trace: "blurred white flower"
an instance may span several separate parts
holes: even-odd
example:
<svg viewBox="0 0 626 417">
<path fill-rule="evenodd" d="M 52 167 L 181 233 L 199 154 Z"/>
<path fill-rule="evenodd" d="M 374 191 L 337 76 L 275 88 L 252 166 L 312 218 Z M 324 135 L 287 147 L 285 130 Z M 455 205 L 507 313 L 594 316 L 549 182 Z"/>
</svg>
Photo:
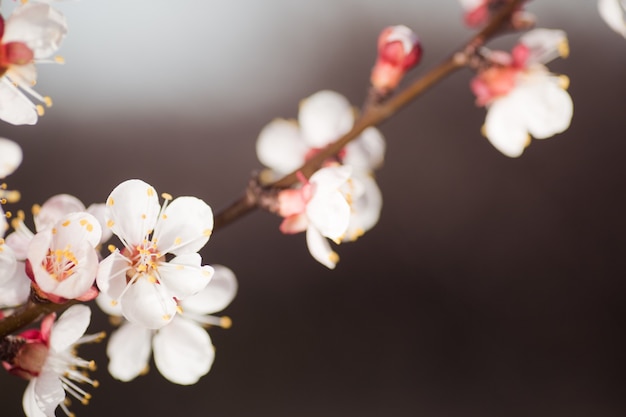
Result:
<svg viewBox="0 0 626 417">
<path fill-rule="evenodd" d="M 203 201 L 194 197 L 180 197 L 172 201 L 171 196 L 164 194 L 165 202 L 161 208 L 155 188 L 140 180 L 128 180 L 117 186 L 107 199 L 105 218 L 108 226 L 124 245 L 123 251 L 115 250 L 101 262 L 97 278 L 98 287 L 110 297 L 113 303 L 120 303 L 123 315 L 129 321 L 150 329 L 157 329 L 169 323 L 177 313 L 177 301 L 197 293 L 207 285 L 213 272 L 210 266 L 201 264 L 201 257 L 197 252 L 208 242 L 213 226 L 213 216 L 211 208 Z M 166 254 L 176 255 L 173 259 L 166 261 Z"/>
<path fill-rule="evenodd" d="M 5 138 L 0 138 L 0 179 L 4 178 L 14 172 L 21 163 L 23 156 L 21 148 L 17 143 Z"/>
<path fill-rule="evenodd" d="M 622 0 L 599 0 L 597 4 L 599 13 L 602 18 L 611 29 L 625 37 L 626 37 L 626 22 L 625 18 L 626 8 L 626 3 Z"/>
<path fill-rule="evenodd" d="M 0 119 L 15 125 L 30 124 L 36 124 L 39 115 L 44 114 L 44 106 L 49 108 L 52 104 L 51 98 L 42 96 L 33 90 L 32 86 L 36 84 L 37 76 L 35 63 L 44 61 L 55 62 L 55 59 L 49 59 L 56 51 L 67 32 L 67 26 L 65 18 L 62 14 L 47 4 L 39 3 L 27 3 L 16 7 L 11 15 L 6 21 L 0 17 L 0 46 L 3 52 L 0 58 Z M 35 105 L 24 93 L 42 104 Z"/>
<path fill-rule="evenodd" d="M 220 265 L 214 265 L 215 272 L 208 285 L 200 292 L 187 298 L 179 303 L 180 313 L 167 325 L 157 330 L 151 330 L 134 323 L 125 322 L 111 335 L 107 348 L 107 354 L 110 360 L 108 369 L 112 376 L 123 381 L 131 381 L 147 369 L 150 355 L 153 351 L 156 367 L 165 378 L 177 384 L 188 385 L 196 383 L 200 378 L 208 373 L 214 360 L 215 352 L 210 337 L 203 327 L 208 325 L 213 326 L 230 327 L 230 319 L 226 317 L 217 317 L 211 315 L 222 310 L 232 301 L 237 291 L 237 283 L 234 273 L 229 269 Z M 96 300 L 106 313 L 113 315 L 121 315 L 121 310 L 111 306 L 110 300 L 106 294 L 102 293 Z"/>
<path fill-rule="evenodd" d="M 538 139 L 544 139 L 564 131 L 569 127 L 573 112 L 573 103 L 566 89 L 569 83 L 567 77 L 554 75 L 543 65 L 558 56 L 566 57 L 568 53 L 567 39 L 564 32 L 559 30 L 535 29 L 522 36 L 519 43 L 510 54 L 499 51 L 493 52 L 486 58 L 494 58 L 492 63 L 487 69 L 482 69 L 472 81 L 471 86 L 477 98 L 476 103 L 487 107 L 487 114 L 484 127 L 484 133 L 491 143 L 504 154 L 510 157 L 520 156 L 525 148 L 530 144 L 531 135 Z"/>
</svg>

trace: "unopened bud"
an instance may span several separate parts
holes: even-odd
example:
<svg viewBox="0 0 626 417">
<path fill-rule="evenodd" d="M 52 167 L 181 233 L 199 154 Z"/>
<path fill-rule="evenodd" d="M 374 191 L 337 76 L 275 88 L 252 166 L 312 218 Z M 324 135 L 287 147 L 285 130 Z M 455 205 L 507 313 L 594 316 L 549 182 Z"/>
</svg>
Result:
<svg viewBox="0 0 626 417">
<path fill-rule="evenodd" d="M 378 55 L 376 63 L 372 71 L 371 78 L 372 85 L 379 91 L 385 93 L 389 92 L 395 89 L 398 85 L 407 71 L 419 63 L 422 53 L 422 48 L 418 36 L 408 27 L 401 25 L 386 28 L 381 33 L 378 40 Z"/>
</svg>

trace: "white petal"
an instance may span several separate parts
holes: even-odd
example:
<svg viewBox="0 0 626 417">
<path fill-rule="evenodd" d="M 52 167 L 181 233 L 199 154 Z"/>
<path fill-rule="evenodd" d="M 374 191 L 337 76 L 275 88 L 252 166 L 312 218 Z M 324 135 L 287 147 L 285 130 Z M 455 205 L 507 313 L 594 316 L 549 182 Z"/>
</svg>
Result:
<svg viewBox="0 0 626 417">
<path fill-rule="evenodd" d="M 300 126 L 302 135 L 308 146 L 315 148 L 322 148 L 333 142 L 351 129 L 354 122 L 354 115 L 352 107 L 346 98 L 340 94 L 333 91 L 325 90 L 314 94 L 301 102 L 298 119 Z"/>
<path fill-rule="evenodd" d="M 307 205 L 306 212 L 311 225 L 314 227 L 324 236 L 334 240 L 340 239 L 345 232 L 348 226 L 350 218 L 350 207 L 343 194 L 338 191 L 321 194 L 317 192 Z"/>
<path fill-rule="evenodd" d="M 26 260 L 27 256 L 28 247 L 33 236 L 31 233 L 30 237 L 27 233 L 20 233 L 14 232 L 5 237 L 5 243 L 10 246 L 18 260 Z"/>
<path fill-rule="evenodd" d="M 256 148 L 257 156 L 261 163 L 281 175 L 287 174 L 299 168 L 305 162 L 305 158 L 308 148 L 300 135 L 300 130 L 297 124 L 293 121 L 281 119 L 276 119 L 264 127 L 259 134 L 256 144 Z"/>
<path fill-rule="evenodd" d="M 313 227 L 308 227 L 306 234 L 306 239 L 308 248 L 313 258 L 330 269 L 334 269 L 338 260 L 338 255 L 331 249 L 327 240 Z"/>
<path fill-rule="evenodd" d="M 626 22 L 624 18 L 624 9 L 619 0 L 598 0 L 598 10 L 600 15 L 611 29 L 625 37 L 626 37 Z"/>
<path fill-rule="evenodd" d="M 6 22 L 3 42 L 16 41 L 24 42 L 34 53 L 36 59 L 48 57 L 56 51 L 67 32 L 67 25 L 65 17 L 58 11 L 48 5 L 39 3 L 28 3 L 16 8 Z"/>
<path fill-rule="evenodd" d="M 203 201 L 195 197 L 178 197 L 168 205 L 163 216 L 160 220 L 154 234 L 154 238 L 161 253 L 172 253 L 177 255 L 198 252 L 208 241 L 212 232 L 213 226 L 213 214 L 211 208 Z"/>
<path fill-rule="evenodd" d="M 564 131 L 569 127 L 573 113 L 573 103 L 571 98 L 567 92 L 561 87 L 558 77 L 543 74 L 539 77 L 535 77 L 531 82 L 524 84 L 524 93 L 528 95 L 525 101 L 528 105 L 524 109 L 524 113 L 528 130 L 531 135 L 538 139 L 542 139 L 547 138 Z"/>
<path fill-rule="evenodd" d="M 484 127 L 485 135 L 494 147 L 507 156 L 512 157 L 516 157 L 520 156 L 530 140 L 523 116 L 524 109 L 523 106 L 527 104 L 517 99 L 512 93 L 493 101 L 487 110 L 487 113 Z"/>
<path fill-rule="evenodd" d="M 210 314 L 221 311 L 231 303 L 237 293 L 238 285 L 235 275 L 231 269 L 221 265 L 213 265 L 214 271 L 213 276 L 207 286 L 201 291 L 195 295 L 187 298 L 181 302 L 183 313 L 188 312 L 199 314 Z"/>
<path fill-rule="evenodd" d="M 9 246 L 5 244 L 0 240 L 0 285 L 4 285 L 12 279 L 15 273 L 17 265 L 17 260 L 13 251 Z"/>
<path fill-rule="evenodd" d="M 62 352 L 71 347 L 79 338 L 83 336 L 89 325 L 91 317 L 91 312 L 90 308 L 82 304 L 78 304 L 70 307 L 62 314 L 52 327 L 50 338 L 50 348 L 57 352 Z"/>
<path fill-rule="evenodd" d="M 173 298 L 162 285 L 153 282 L 144 276 L 137 279 L 128 289 L 121 298 L 120 302 L 124 317 L 129 321 L 150 329 L 157 329 L 164 326 L 170 322 L 176 313 L 176 309 L 177 305 Z"/>
<path fill-rule="evenodd" d="M 355 170 L 368 171 L 382 167 L 384 159 L 386 144 L 384 138 L 378 129 L 371 127 L 365 130 L 357 139 L 349 143 L 346 147 L 346 155 L 343 161 L 344 164 L 352 166 Z"/>
<path fill-rule="evenodd" d="M 23 401 L 22 401 L 24 412 L 27 417 L 47 417 L 46 415 L 37 403 L 35 393 L 35 389 L 36 379 L 32 379 L 28 384 L 23 396 Z"/>
<path fill-rule="evenodd" d="M 14 172 L 17 167 L 21 164 L 23 156 L 21 147 L 17 143 L 5 138 L 0 138 L 0 179 L 5 177 Z"/>
<path fill-rule="evenodd" d="M 99 244 L 101 233 L 101 227 L 99 222 L 91 215 L 85 212 L 77 212 L 66 215 L 59 219 L 55 225 L 54 243 L 57 248 L 61 249 L 68 248 L 72 248 L 85 242 L 93 248 Z"/>
<path fill-rule="evenodd" d="M 311 184 L 313 184 L 315 188 L 314 193 L 319 192 L 323 190 L 324 192 L 338 189 L 349 179 L 352 172 L 352 167 L 345 165 L 341 166 L 331 166 L 320 169 L 313 174 L 309 180 Z"/>
<path fill-rule="evenodd" d="M 28 299 L 30 295 L 31 281 L 25 273 L 25 267 L 23 262 L 19 262 L 14 275 L 10 280 L 0 287 L 0 308 L 17 306 L 25 303 Z"/>
<path fill-rule="evenodd" d="M 354 240 L 373 227 L 378 222 L 382 206 L 382 195 L 380 190 L 376 183 L 375 179 L 370 175 L 364 174 L 354 179 L 355 182 L 359 182 L 363 187 L 363 191 L 359 196 L 355 195 L 351 207 L 351 212 L 349 225 L 345 235 L 344 240 Z"/>
<path fill-rule="evenodd" d="M 126 273 L 130 268 L 129 264 L 126 258 L 120 254 L 120 252 L 116 250 L 100 262 L 98 269 L 96 280 L 97 285 L 101 292 L 106 292 L 111 299 L 118 300 L 127 284 L 126 279 Z"/>
<path fill-rule="evenodd" d="M 107 292 L 100 291 L 98 295 L 95 300 L 99 308 L 108 315 L 113 316 L 119 317 L 123 316 L 122 311 L 120 304 L 106 293 Z"/>
<path fill-rule="evenodd" d="M 37 111 L 35 105 L 5 77 L 0 78 L 0 119 L 8 123 L 15 125 L 34 125 L 38 119 Z"/>
<path fill-rule="evenodd" d="M 117 379 L 126 382 L 132 380 L 147 368 L 151 352 L 152 330 L 147 329 L 139 325 L 131 323 L 125 323 L 116 331 L 111 335 L 106 349 L 109 360 L 108 369 L 110 374 Z"/>
<path fill-rule="evenodd" d="M 106 218 L 107 224 L 115 234 L 128 244 L 133 245 L 139 244 L 147 237 L 148 233 L 154 229 L 160 209 L 158 197 L 154 188 L 148 184 L 140 180 L 135 179 L 125 181 L 120 184 L 111 192 L 106 204 Z"/>
<path fill-rule="evenodd" d="M 215 353 L 209 336 L 205 330 L 194 323 L 177 316 L 169 325 L 159 330 L 153 340 L 153 347 L 155 364 L 163 376 L 172 382 L 183 385 L 195 384 L 201 377 L 208 373 L 214 360 Z"/>
<path fill-rule="evenodd" d="M 64 390 L 58 374 L 51 369 L 47 369 L 44 365 L 44 369 L 35 380 L 34 387 L 34 394 L 37 404 L 46 416 L 51 417 L 55 417 L 55 410 L 60 403 L 65 399 L 65 392 Z"/>
<path fill-rule="evenodd" d="M 112 236 L 112 231 L 106 225 L 106 218 L 105 214 L 106 212 L 106 208 L 105 204 L 101 203 L 95 203 L 97 204 L 92 204 L 87 208 L 87 212 L 96 218 L 96 219 L 100 224 L 102 231 L 102 235 L 100 239 L 100 244 L 101 244 L 109 240 Z"/>
<path fill-rule="evenodd" d="M 214 270 L 209 266 L 200 266 L 200 255 L 193 253 L 194 254 L 181 255 L 173 259 L 168 263 L 163 262 L 158 265 L 159 278 L 170 294 L 179 300 L 183 299 L 197 293 L 206 287 L 210 280 Z"/>
<path fill-rule="evenodd" d="M 46 229 L 51 228 L 62 218 L 67 215 L 74 212 L 81 212 L 85 211 L 85 205 L 77 198 L 67 194 L 59 194 L 48 199 L 41 207 L 38 213 L 33 216 L 34 221 L 37 231 L 42 231 Z"/>
<path fill-rule="evenodd" d="M 529 66 L 536 64 L 545 64 L 558 57 L 566 57 L 569 52 L 567 37 L 565 32 L 561 30 L 546 29 L 542 28 L 537 28 L 526 33 L 520 38 L 520 42 L 529 48 L 529 55 L 527 59 L 526 65 Z"/>
</svg>

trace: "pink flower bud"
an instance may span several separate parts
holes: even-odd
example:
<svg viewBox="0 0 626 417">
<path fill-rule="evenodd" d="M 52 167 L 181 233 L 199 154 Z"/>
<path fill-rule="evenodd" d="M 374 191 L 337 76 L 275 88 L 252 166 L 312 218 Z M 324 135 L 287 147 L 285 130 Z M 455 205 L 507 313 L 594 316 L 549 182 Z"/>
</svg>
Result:
<svg viewBox="0 0 626 417">
<path fill-rule="evenodd" d="M 406 26 L 398 25 L 399 26 L 388 27 L 381 32 L 378 41 L 378 54 L 377 61 L 372 71 L 371 78 L 372 85 L 378 90 L 382 92 L 388 92 L 396 88 L 407 71 L 419 63 L 422 53 L 422 48 L 418 36 Z"/>
</svg>

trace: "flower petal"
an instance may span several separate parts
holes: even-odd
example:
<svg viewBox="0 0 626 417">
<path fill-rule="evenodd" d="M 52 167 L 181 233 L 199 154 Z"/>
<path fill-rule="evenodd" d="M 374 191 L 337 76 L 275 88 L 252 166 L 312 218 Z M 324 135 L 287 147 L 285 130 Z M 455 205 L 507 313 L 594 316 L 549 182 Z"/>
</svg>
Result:
<svg viewBox="0 0 626 417">
<path fill-rule="evenodd" d="M 109 360 L 108 369 L 109 373 L 116 379 L 126 382 L 132 380 L 145 370 L 148 365 L 151 352 L 152 331 L 136 324 L 127 322 L 111 335 L 106 349 Z"/>
<path fill-rule="evenodd" d="M 164 286 L 154 282 L 146 276 L 141 276 L 128 288 L 121 298 L 120 302 L 124 317 L 131 322 L 138 324 L 149 329 L 157 329 L 162 327 L 169 323 L 176 313 L 177 304 L 171 295 Z"/>
<path fill-rule="evenodd" d="M 141 180 L 134 179 L 121 182 L 111 193 L 107 200 L 106 206 L 106 218 L 107 226 L 126 244 L 133 246 L 142 242 L 147 237 L 148 233 L 154 229 L 160 209 L 160 207 L 155 189 L 150 185 Z"/>
<path fill-rule="evenodd" d="M 111 299 L 116 300 L 120 297 L 127 284 L 126 279 L 126 273 L 130 268 L 128 260 L 117 250 L 100 262 L 98 269 L 96 280 L 97 286 L 102 292 L 106 292 Z"/>
<path fill-rule="evenodd" d="M 334 269 L 339 259 L 338 255 L 332 250 L 327 240 L 313 227 L 309 227 L 307 230 L 306 237 L 307 244 L 309 251 L 315 260 L 321 263 L 330 269 Z"/>
<path fill-rule="evenodd" d="M 154 238 L 157 243 L 159 250 L 163 253 L 171 253 L 178 255 L 197 252 L 208 242 L 213 228 L 213 214 L 211 208 L 203 201 L 195 197 L 186 196 L 188 197 L 178 197 L 168 205 L 154 232 Z"/>
<path fill-rule="evenodd" d="M 210 314 L 221 311 L 231 303 L 237 293 L 238 285 L 234 272 L 230 269 L 221 265 L 213 265 L 214 271 L 213 277 L 206 287 L 201 291 L 193 296 L 187 298 L 180 303 L 183 308 L 183 312 L 190 312 L 198 314 Z"/>
<path fill-rule="evenodd" d="M 256 144 L 257 157 L 261 163 L 281 175 L 289 173 L 299 168 L 305 161 L 305 156 L 308 149 L 301 136 L 299 127 L 293 120 L 276 119 L 264 127 L 259 134 Z"/>
<path fill-rule="evenodd" d="M 488 108 L 484 127 L 484 131 L 486 136 L 493 146 L 505 155 L 511 157 L 517 157 L 521 155 L 523 151 L 530 141 L 530 137 L 523 119 L 524 106 L 529 104 L 522 100 L 520 101 L 513 93 L 494 100 Z"/>
<path fill-rule="evenodd" d="M 67 25 L 65 17 L 58 11 L 46 4 L 38 3 L 27 3 L 16 8 L 6 22 L 3 43 L 14 41 L 24 42 L 33 52 L 36 59 L 44 58 L 50 56 L 59 48 L 60 44 L 67 32 Z"/>
<path fill-rule="evenodd" d="M 564 131 L 569 127 L 573 114 L 573 103 L 571 98 L 567 92 L 563 89 L 559 78 L 551 75 L 544 75 L 542 74 L 527 85 L 524 93 L 529 97 L 525 101 L 530 104 L 524 108 L 524 113 L 528 130 L 531 135 L 538 139 L 542 139 L 547 138 Z"/>
<path fill-rule="evenodd" d="M 322 148 L 333 142 L 351 129 L 354 122 L 354 115 L 352 107 L 346 98 L 337 92 L 327 90 L 323 90 L 312 95 L 301 102 L 298 118 L 302 135 L 307 144 L 311 147 L 316 148 Z"/>
<path fill-rule="evenodd" d="M 28 417 L 47 417 L 47 416 L 39 405 L 38 405 L 35 393 L 35 389 L 36 379 L 32 379 L 29 383 L 24 393 L 22 403 L 25 415 Z"/>
<path fill-rule="evenodd" d="M 159 330 L 153 340 L 153 347 L 155 364 L 163 376 L 172 382 L 183 385 L 195 384 L 201 377 L 208 373 L 214 360 L 215 353 L 209 336 L 203 328 L 183 318 L 176 317 L 169 325 Z"/>
<path fill-rule="evenodd" d="M 0 138 L 0 178 L 4 178 L 14 172 L 17 167 L 21 164 L 23 157 L 22 149 L 17 143 L 5 138 Z"/>
<path fill-rule="evenodd" d="M 607 25 L 616 32 L 626 37 L 626 21 L 624 18 L 624 13 L 623 6 L 621 5 L 619 0 L 599 0 L 597 4 L 599 13 Z"/>
<path fill-rule="evenodd" d="M 386 145 L 385 140 L 380 131 L 375 128 L 371 127 L 364 130 L 357 139 L 349 143 L 346 147 L 346 155 L 343 161 L 344 164 L 352 166 L 355 170 L 368 171 L 380 168 L 384 160 L 385 151 Z"/>
<path fill-rule="evenodd" d="M 35 380 L 34 387 L 34 394 L 36 403 L 46 416 L 51 417 L 55 417 L 55 410 L 60 403 L 65 399 L 65 392 L 58 374 L 53 369 L 46 369 L 45 365 L 43 370 Z"/>
<path fill-rule="evenodd" d="M 351 211 L 349 225 L 343 240 L 353 241 L 372 228 L 378 222 L 383 203 L 382 194 L 375 180 L 371 175 L 363 174 L 353 179 L 354 183 L 359 183 L 362 188 L 362 192 L 353 196 L 351 207 Z"/>
<path fill-rule="evenodd" d="M 191 254 L 181 255 L 172 259 L 169 263 L 165 262 L 159 263 L 158 268 L 159 278 L 161 282 L 173 296 L 179 300 L 183 299 L 197 293 L 206 287 L 210 280 L 213 274 L 213 268 L 207 265 L 205 266 L 200 266 L 201 258 L 196 252 Z"/>
<path fill-rule="evenodd" d="M 57 352 L 61 352 L 71 347 L 86 331 L 91 319 L 91 312 L 90 308 L 82 304 L 78 304 L 68 308 L 59 318 L 52 327 L 50 338 L 50 348 Z"/>
<path fill-rule="evenodd" d="M 68 194 L 59 194 L 48 199 L 41 207 L 38 213 L 33 216 L 34 223 L 37 231 L 42 231 L 46 229 L 51 228 L 62 218 L 74 212 L 85 212 L 85 205 L 77 198 Z"/>
<path fill-rule="evenodd" d="M 34 125 L 38 119 L 37 111 L 35 105 L 5 77 L 0 79 L 0 119 L 8 123 L 15 125 Z"/>
</svg>

